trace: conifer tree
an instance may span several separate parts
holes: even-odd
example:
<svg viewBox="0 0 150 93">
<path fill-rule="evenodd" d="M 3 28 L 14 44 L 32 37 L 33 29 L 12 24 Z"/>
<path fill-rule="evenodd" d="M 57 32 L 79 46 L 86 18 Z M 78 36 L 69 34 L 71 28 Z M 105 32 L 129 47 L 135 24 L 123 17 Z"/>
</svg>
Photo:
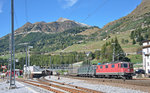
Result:
<svg viewBox="0 0 150 93">
<path fill-rule="evenodd" d="M 132 44 L 136 44 L 136 42 L 134 38 Z"/>
<path fill-rule="evenodd" d="M 115 61 L 120 60 L 122 60 L 126 57 L 125 56 L 124 52 L 119 43 L 117 37 L 116 37 L 114 41 L 113 39 L 109 42 L 105 42 L 107 43 L 103 45 L 101 49 L 101 60 L 105 60 L 106 62 L 106 60 L 110 62 L 112 61 L 113 53 L 114 52 L 115 57 Z"/>
</svg>

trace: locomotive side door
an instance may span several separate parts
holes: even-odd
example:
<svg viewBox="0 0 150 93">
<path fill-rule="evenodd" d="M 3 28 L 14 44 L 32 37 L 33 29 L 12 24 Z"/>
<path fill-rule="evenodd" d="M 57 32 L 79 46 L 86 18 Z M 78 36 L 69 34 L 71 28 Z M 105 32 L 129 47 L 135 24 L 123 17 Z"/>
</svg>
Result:
<svg viewBox="0 0 150 93">
<path fill-rule="evenodd" d="M 119 76 L 121 72 L 121 64 L 119 62 L 117 65 L 118 71 L 117 70 L 118 74 Z"/>
</svg>

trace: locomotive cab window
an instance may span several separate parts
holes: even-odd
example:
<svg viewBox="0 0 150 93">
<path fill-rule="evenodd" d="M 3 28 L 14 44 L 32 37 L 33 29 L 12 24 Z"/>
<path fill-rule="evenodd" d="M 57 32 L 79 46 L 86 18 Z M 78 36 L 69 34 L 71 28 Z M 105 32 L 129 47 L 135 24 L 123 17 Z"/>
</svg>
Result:
<svg viewBox="0 0 150 93">
<path fill-rule="evenodd" d="M 121 68 L 128 68 L 128 64 L 124 63 L 122 65 L 121 63 Z"/>
<path fill-rule="evenodd" d="M 132 63 L 129 64 L 131 69 L 132 67 L 133 69 L 133 64 Z"/>
<path fill-rule="evenodd" d="M 111 65 L 113 69 L 115 66 L 115 65 Z"/>
<path fill-rule="evenodd" d="M 106 65 L 105 68 L 108 68 L 108 65 Z"/>
<path fill-rule="evenodd" d="M 103 67 L 104 66 L 100 66 L 101 70 Z"/>
</svg>

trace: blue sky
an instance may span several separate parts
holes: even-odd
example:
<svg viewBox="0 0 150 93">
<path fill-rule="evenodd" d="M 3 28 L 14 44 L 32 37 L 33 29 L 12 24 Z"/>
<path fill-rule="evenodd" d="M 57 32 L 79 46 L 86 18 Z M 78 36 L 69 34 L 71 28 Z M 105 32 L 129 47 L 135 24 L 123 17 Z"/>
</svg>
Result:
<svg viewBox="0 0 150 93">
<path fill-rule="evenodd" d="M 141 2 L 141 0 L 14 0 L 15 2 L 15 29 L 16 29 L 20 27 L 26 23 L 28 21 L 32 23 L 43 21 L 48 22 L 56 21 L 58 18 L 62 17 L 66 18 L 90 25 L 94 26 L 98 26 L 101 28 L 108 23 L 114 20 L 116 20 L 124 16 L 125 16 L 135 9 Z M 11 32 L 11 15 L 10 6 L 11 0 L 0 0 L 0 37 L 4 36 L 7 34 Z"/>
</svg>

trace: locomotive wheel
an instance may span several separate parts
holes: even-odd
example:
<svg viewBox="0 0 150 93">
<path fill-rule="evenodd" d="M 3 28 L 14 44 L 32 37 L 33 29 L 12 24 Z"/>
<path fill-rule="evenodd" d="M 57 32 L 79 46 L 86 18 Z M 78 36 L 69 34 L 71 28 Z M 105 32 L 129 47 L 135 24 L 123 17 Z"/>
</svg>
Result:
<svg viewBox="0 0 150 93">
<path fill-rule="evenodd" d="M 128 76 L 128 80 L 129 78 L 131 81 L 132 77 L 133 76 Z"/>
</svg>

